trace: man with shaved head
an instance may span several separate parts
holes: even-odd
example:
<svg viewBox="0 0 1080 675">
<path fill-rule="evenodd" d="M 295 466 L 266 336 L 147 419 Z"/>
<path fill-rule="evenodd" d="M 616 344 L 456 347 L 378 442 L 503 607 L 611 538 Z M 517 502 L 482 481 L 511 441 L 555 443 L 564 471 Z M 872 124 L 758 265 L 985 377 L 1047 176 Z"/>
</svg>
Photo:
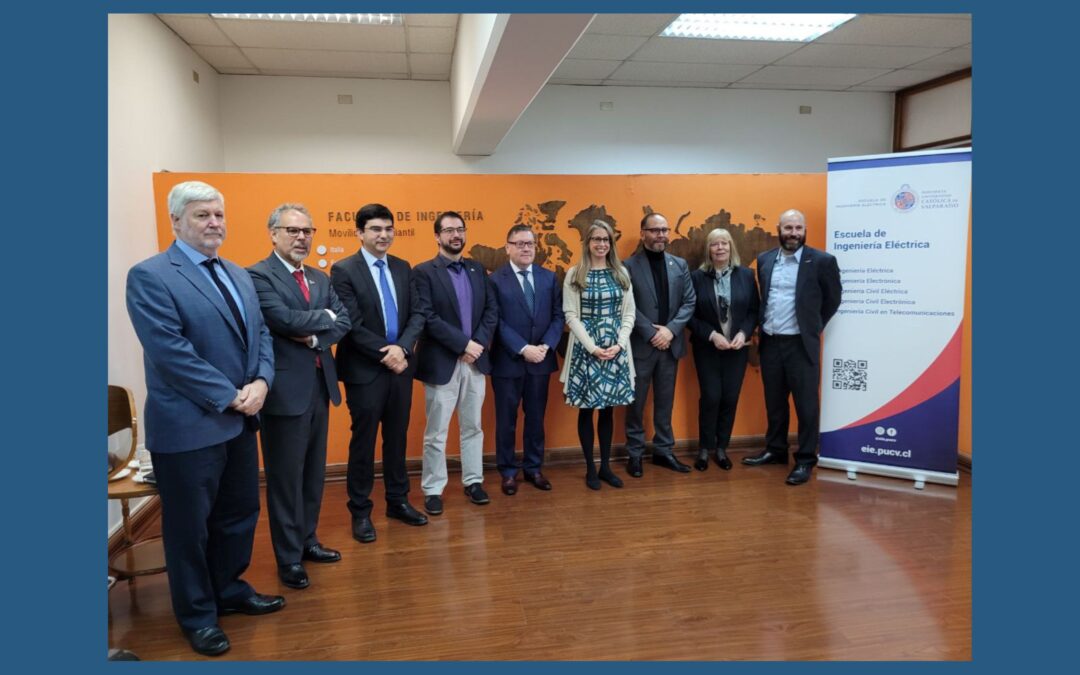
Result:
<svg viewBox="0 0 1080 675">
<path fill-rule="evenodd" d="M 836 257 L 805 245 L 806 218 L 799 210 L 791 209 L 781 214 L 778 225 L 779 247 L 760 254 L 757 259 L 758 280 L 761 296 L 760 360 L 768 423 L 765 450 L 742 460 L 745 465 L 788 464 L 789 397 L 793 398 L 798 420 L 798 448 L 795 453 L 795 465 L 785 481 L 792 486 L 807 482 L 816 463 L 819 432 L 819 394 L 821 333 L 841 303 L 841 281 Z"/>
</svg>

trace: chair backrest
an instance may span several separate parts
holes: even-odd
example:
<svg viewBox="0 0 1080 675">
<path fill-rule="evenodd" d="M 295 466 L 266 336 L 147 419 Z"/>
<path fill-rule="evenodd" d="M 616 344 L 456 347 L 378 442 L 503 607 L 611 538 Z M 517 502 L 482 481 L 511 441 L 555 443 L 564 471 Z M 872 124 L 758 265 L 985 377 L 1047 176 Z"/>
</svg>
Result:
<svg viewBox="0 0 1080 675">
<path fill-rule="evenodd" d="M 131 391 L 125 387 L 113 385 L 108 385 L 108 433 L 110 437 L 125 430 L 130 430 L 130 444 L 122 442 L 118 445 L 113 442 L 108 442 L 108 477 L 111 478 L 126 468 L 128 464 L 135 456 L 137 445 L 137 422 L 134 399 Z"/>
</svg>

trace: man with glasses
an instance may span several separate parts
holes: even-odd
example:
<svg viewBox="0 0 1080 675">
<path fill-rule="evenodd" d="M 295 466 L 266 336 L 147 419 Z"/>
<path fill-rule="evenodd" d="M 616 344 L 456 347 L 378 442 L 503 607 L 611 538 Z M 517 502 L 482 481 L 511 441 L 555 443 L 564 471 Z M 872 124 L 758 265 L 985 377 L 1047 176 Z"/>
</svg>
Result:
<svg viewBox="0 0 1080 675">
<path fill-rule="evenodd" d="M 798 421 L 798 448 L 794 454 L 795 465 L 785 481 L 796 486 L 807 482 L 816 463 L 819 434 L 819 393 L 821 333 L 840 305 L 842 290 L 841 279 L 836 257 L 805 245 L 806 229 L 805 216 L 798 210 L 791 209 L 781 214 L 777 228 L 781 246 L 758 255 L 757 261 L 758 283 L 761 295 L 761 328 L 759 353 L 767 416 L 766 448 L 761 452 L 741 460 L 745 465 L 788 464 L 789 398 L 793 399 Z"/>
<path fill-rule="evenodd" d="M 682 473 L 688 473 L 691 467 L 680 462 L 673 454 L 674 435 L 671 423 L 678 362 L 687 351 L 683 330 L 693 314 L 696 296 L 686 260 L 665 252 L 670 232 L 666 218 L 658 213 L 649 213 L 640 221 L 641 250 L 624 262 L 631 278 L 636 308 L 635 325 L 630 337 L 635 369 L 635 397 L 627 412 L 626 429 L 629 474 L 634 477 L 643 476 L 642 460 L 646 444 L 643 420 L 646 400 L 651 385 L 653 389 L 654 450 L 652 463 Z"/>
<path fill-rule="evenodd" d="M 347 471 L 348 508 L 352 514 L 352 536 L 361 543 L 375 542 L 376 531 L 371 519 L 376 435 L 382 426 L 382 464 L 387 516 L 413 526 L 427 525 L 427 518 L 408 502 L 410 483 L 406 467 L 407 434 L 412 402 L 412 386 L 416 360 L 413 350 L 423 328 L 423 317 L 417 312 L 411 285 L 415 272 L 406 261 L 389 254 L 395 235 L 393 214 L 385 205 L 374 203 L 362 206 L 354 217 L 361 244 L 359 252 L 335 263 L 330 273 L 334 286 L 353 319 L 352 329 L 337 347 L 337 363 L 341 380 L 345 383 L 346 399 L 352 422 Z"/>
<path fill-rule="evenodd" d="M 414 277 L 414 297 L 417 312 L 424 317 L 424 333 L 417 348 L 418 360 L 416 377 L 425 384 L 426 421 L 422 467 L 422 488 L 425 495 L 424 508 L 431 516 L 443 513 L 442 495 L 447 483 L 446 444 L 450 420 L 456 409 L 458 414 L 462 479 L 466 495 L 473 504 L 484 505 L 491 500 L 483 489 L 482 459 L 483 435 L 481 412 L 486 390 L 485 375 L 491 373 L 491 361 L 488 352 L 499 319 L 494 287 L 479 262 L 462 257 L 466 241 L 466 224 L 459 213 L 448 211 L 437 215 L 433 226 L 439 253 L 431 260 L 417 265 Z"/>
<path fill-rule="evenodd" d="M 524 469 L 524 479 L 541 490 L 551 490 L 551 483 L 541 472 L 545 446 L 544 420 L 550 375 L 557 369 L 555 352 L 564 328 L 561 286 L 552 272 L 534 263 L 536 252 L 536 237 L 528 225 L 518 224 L 508 230 L 506 248 L 508 262 L 492 274 L 499 311 L 497 339 L 492 351 L 492 385 L 495 396 L 497 468 L 502 477 L 501 490 L 508 496 L 516 493 L 519 464 L 515 460 L 516 430 L 519 406 L 524 410 L 523 452 L 520 467 Z"/>
<path fill-rule="evenodd" d="M 340 552 L 323 546 L 316 533 L 324 490 L 329 404 L 339 405 L 341 400 L 331 347 L 351 329 L 350 317 L 324 273 L 303 263 L 310 253 L 315 231 L 309 211 L 301 204 L 284 203 L 273 210 L 267 222 L 273 250 L 269 256 L 248 269 L 258 294 L 263 317 L 272 335 L 277 377 L 264 405 L 261 432 L 270 532 L 280 581 L 289 588 L 307 588 L 310 581 L 302 562 L 329 563 L 340 561 Z"/>
<path fill-rule="evenodd" d="M 208 657 L 223 654 L 231 646 L 217 622 L 219 614 L 265 614 L 284 608 L 284 597 L 258 594 L 241 576 L 249 565 L 259 510 L 257 419 L 275 375 L 271 336 L 262 319 L 255 288 L 246 270 L 216 255 L 226 236 L 223 195 L 214 187 L 195 180 L 174 185 L 166 200 L 176 240 L 167 250 L 134 266 L 128 273 L 126 295 L 128 313 L 143 349 L 147 393 L 144 412 L 146 445 L 151 454 L 162 510 L 161 525 L 167 573 L 174 614 L 193 650 Z"/>
</svg>

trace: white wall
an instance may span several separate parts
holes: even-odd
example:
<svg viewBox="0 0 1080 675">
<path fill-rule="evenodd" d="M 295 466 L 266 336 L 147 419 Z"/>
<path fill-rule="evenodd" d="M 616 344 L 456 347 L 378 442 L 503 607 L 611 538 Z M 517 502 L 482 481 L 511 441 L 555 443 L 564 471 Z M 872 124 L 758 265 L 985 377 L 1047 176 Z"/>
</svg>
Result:
<svg viewBox="0 0 1080 675">
<path fill-rule="evenodd" d="M 222 76 L 222 116 L 226 171 L 246 172 L 389 173 L 750 173 L 825 172 L 827 157 L 890 152 L 893 96 L 885 93 L 546 86 L 491 157 L 461 157 L 453 155 L 449 83 L 243 76 Z M 352 94 L 354 105 L 338 105 L 337 94 Z M 799 105 L 811 105 L 812 115 L 798 115 Z M 614 103 L 613 111 L 600 111 L 603 100 Z"/>
<path fill-rule="evenodd" d="M 109 190 L 108 281 L 108 382 L 133 389 L 141 416 L 145 393 L 141 349 L 126 313 L 124 290 L 127 271 L 133 264 L 158 252 L 152 186 L 152 173 L 163 170 L 184 171 L 221 171 L 224 167 L 219 107 L 219 75 L 153 15 L 111 15 L 108 20 Z M 109 502 L 109 532 L 113 532 L 120 522 L 119 503 Z M 192 70 L 199 72 L 200 83 L 193 82 Z"/>
</svg>

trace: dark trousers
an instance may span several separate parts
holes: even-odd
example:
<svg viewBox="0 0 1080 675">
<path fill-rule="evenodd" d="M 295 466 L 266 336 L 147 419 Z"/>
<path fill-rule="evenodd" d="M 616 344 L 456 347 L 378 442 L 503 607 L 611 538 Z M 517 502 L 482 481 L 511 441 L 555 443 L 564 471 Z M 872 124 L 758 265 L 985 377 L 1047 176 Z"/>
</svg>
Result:
<svg viewBox="0 0 1080 675">
<path fill-rule="evenodd" d="M 787 456 L 790 414 L 788 398 L 793 397 L 798 421 L 798 448 L 794 455 L 796 464 L 817 464 L 817 449 L 819 433 L 819 367 L 807 354 L 800 336 L 776 336 L 762 335 L 760 345 L 760 362 L 768 423 L 766 435 L 766 449 Z"/>
<path fill-rule="evenodd" d="M 381 373 L 371 382 L 364 385 L 345 383 L 346 399 L 351 418 L 351 434 L 347 472 L 348 507 L 354 520 L 369 517 L 373 506 L 370 496 L 374 485 L 374 456 L 377 433 L 381 424 L 382 440 L 382 466 L 386 502 L 390 504 L 406 501 L 409 490 L 409 479 L 406 468 L 407 434 L 411 408 L 413 379 L 410 374 L 394 374 L 388 370 Z"/>
<path fill-rule="evenodd" d="M 309 407 L 303 414 L 294 416 L 262 415 L 261 437 L 267 490 L 267 506 L 272 544 L 278 566 L 299 563 L 304 549 L 319 543 L 316 532 L 325 482 L 326 453 L 329 399 L 322 371 L 315 368 L 312 376 L 319 379 L 315 384 Z"/>
<path fill-rule="evenodd" d="M 218 624 L 217 609 L 220 604 L 241 601 L 254 593 L 254 589 L 240 578 L 250 563 L 255 529 L 259 514 L 258 453 L 255 432 L 245 430 L 231 441 L 191 451 L 175 453 L 151 453 L 161 504 L 161 524 L 167 571 L 174 614 L 182 628 L 192 630 Z"/>
<path fill-rule="evenodd" d="M 694 343 L 693 350 L 700 391 L 699 406 L 699 448 L 710 450 L 722 449 L 726 451 L 729 446 L 739 398 L 748 362 L 748 349 L 732 350 L 717 350 L 711 345 L 699 345 Z"/>
<path fill-rule="evenodd" d="M 651 384 L 653 391 L 653 421 L 654 433 L 653 440 L 655 452 L 664 455 L 671 455 L 673 451 L 674 435 L 671 423 L 678 362 L 668 349 L 663 351 L 653 349 L 645 359 L 634 358 L 635 372 L 635 400 L 627 407 L 626 426 L 627 452 L 632 457 L 641 458 L 645 450 L 644 411 L 647 397 Z"/>
<path fill-rule="evenodd" d="M 496 417 L 495 426 L 497 468 L 502 476 L 516 476 L 519 466 L 515 458 L 517 420 L 519 405 L 524 409 L 524 426 L 522 442 L 523 456 L 520 466 L 526 473 L 533 474 L 542 469 L 545 444 L 544 419 L 547 402 L 550 374 L 526 374 L 519 377 L 491 377 L 494 396 Z"/>
</svg>

